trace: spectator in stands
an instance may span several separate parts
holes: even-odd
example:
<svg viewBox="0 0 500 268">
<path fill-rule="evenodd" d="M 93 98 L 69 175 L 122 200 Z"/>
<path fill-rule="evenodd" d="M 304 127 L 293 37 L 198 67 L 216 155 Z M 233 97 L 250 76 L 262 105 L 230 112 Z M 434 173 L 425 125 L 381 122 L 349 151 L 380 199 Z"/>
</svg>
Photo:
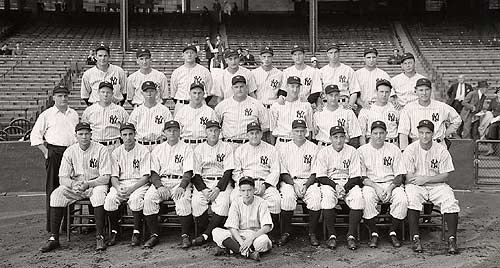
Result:
<svg viewBox="0 0 500 268">
<path fill-rule="evenodd" d="M 246 48 L 243 48 L 242 50 L 242 54 L 240 60 L 242 63 L 242 65 L 252 65 L 252 66 L 256 64 L 256 63 L 255 59 L 253 55 L 248 52 L 250 51 Z"/>
<path fill-rule="evenodd" d="M 451 106 L 460 114 L 462 110 L 463 106 L 462 103 L 465 98 L 466 95 L 473 90 L 471 85 L 467 83 L 465 83 L 465 79 L 464 75 L 459 75 L 458 77 L 458 81 L 450 86 L 450 87 L 447 92 L 447 98 L 446 103 Z M 459 136 L 462 134 L 463 124 L 462 122 L 462 124 L 457 131 L 457 133 Z"/>
<path fill-rule="evenodd" d="M 317 57 L 313 56 L 312 58 L 311 56 L 311 67 L 318 69 L 321 69 L 319 65 Z"/>
<path fill-rule="evenodd" d="M 223 53 L 225 50 L 227 46 L 226 45 L 225 41 L 223 41 L 219 33 L 216 37 L 216 43 L 215 47 L 217 48 L 220 53 Z"/>
<path fill-rule="evenodd" d="M 220 0 L 215 0 L 213 4 L 213 9 L 215 13 L 217 23 L 221 23 L 222 21 L 222 7 L 219 1 Z"/>
<path fill-rule="evenodd" d="M 401 64 L 401 56 L 399 55 L 399 51 L 396 47 L 393 51 L 393 55 L 389 56 L 389 58 L 387 62 L 388 64 L 393 65 Z"/>
<path fill-rule="evenodd" d="M 96 61 L 95 55 L 95 51 L 90 49 L 89 54 L 87 58 L 87 65 L 96 65 L 97 59 Z"/>
<path fill-rule="evenodd" d="M 416 72 L 415 63 L 415 58 L 412 53 L 404 53 L 401 58 L 401 68 L 403 72 L 399 74 L 392 78 L 392 82 L 394 93 L 393 98 L 391 102 L 394 104 L 395 108 L 399 110 L 403 107 L 408 103 L 414 101 L 418 99 L 414 89 L 417 80 L 421 78 L 425 78 L 424 76 Z"/>
<path fill-rule="evenodd" d="M 13 51 L 13 55 L 24 55 L 24 50 L 21 45 L 20 43 L 16 43 L 16 46 L 14 50 Z"/>
<path fill-rule="evenodd" d="M 213 45 L 209 36 L 208 35 L 205 39 L 204 49 L 205 53 L 205 57 L 207 61 L 207 66 L 210 70 L 210 65 L 211 61 L 214 56 L 214 52 L 213 54 L 214 48 L 214 43 Z"/>
<path fill-rule="evenodd" d="M 485 138 L 489 140 L 500 140 L 500 88 L 497 88 L 495 92 L 495 98 L 492 99 L 487 110 L 487 111 L 482 119 L 480 124 L 479 131 L 485 133 Z M 493 144 L 488 144 L 489 149 L 485 155 L 490 155 L 494 153 Z"/>
<path fill-rule="evenodd" d="M 479 81 L 477 89 L 474 90 L 467 94 L 463 102 L 463 108 L 460 114 L 463 122 L 463 129 L 462 138 L 467 139 L 476 139 L 480 138 L 478 129 L 479 125 L 480 115 L 477 115 L 478 113 L 483 112 L 482 114 L 485 114 L 483 110 L 484 102 L 486 99 L 486 93 L 488 89 L 488 85 L 487 81 Z"/>
<path fill-rule="evenodd" d="M 220 53 L 218 49 L 214 49 L 214 56 L 211 60 L 210 65 L 210 70 L 215 69 L 225 69 L 227 66 L 222 55 L 222 53 Z"/>
<path fill-rule="evenodd" d="M 12 55 L 12 50 L 8 48 L 8 44 L 6 43 L 1 47 L 0 51 L 0 55 Z"/>
</svg>

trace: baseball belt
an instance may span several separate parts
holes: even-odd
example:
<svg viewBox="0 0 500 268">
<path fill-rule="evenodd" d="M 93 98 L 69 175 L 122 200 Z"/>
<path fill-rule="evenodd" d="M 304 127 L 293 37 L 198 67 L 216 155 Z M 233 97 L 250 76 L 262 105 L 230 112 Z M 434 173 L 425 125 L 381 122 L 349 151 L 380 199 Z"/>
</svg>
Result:
<svg viewBox="0 0 500 268">
<path fill-rule="evenodd" d="M 119 143 L 119 139 L 113 139 L 115 140 L 105 141 L 96 141 L 99 143 L 106 146 L 113 145 L 117 143 L 118 141 Z"/>
<path fill-rule="evenodd" d="M 284 138 L 280 137 L 279 136 L 278 141 L 283 142 L 288 142 L 293 140 L 290 138 Z"/>
<path fill-rule="evenodd" d="M 439 139 L 432 139 L 435 141 L 439 143 L 440 143 L 444 140 L 437 138 Z"/>
<path fill-rule="evenodd" d="M 295 177 L 293 177 L 294 181 L 295 179 L 308 180 L 309 178 Z"/>
<path fill-rule="evenodd" d="M 248 142 L 248 139 L 236 139 L 222 138 L 222 141 L 235 143 L 242 144 Z"/>
<path fill-rule="evenodd" d="M 385 141 L 391 143 L 395 143 L 399 141 L 400 140 L 396 137 L 397 138 L 386 138 Z"/>
<path fill-rule="evenodd" d="M 203 177 L 204 179 L 211 180 L 219 180 L 223 178 L 219 176 L 215 177 Z"/>
<path fill-rule="evenodd" d="M 329 142 L 318 141 L 318 145 L 323 146 L 328 146 L 332 144 L 333 143 Z"/>
<path fill-rule="evenodd" d="M 202 139 L 186 139 L 182 140 L 186 143 L 191 144 L 197 144 L 205 142 L 207 140 L 204 138 Z"/>
<path fill-rule="evenodd" d="M 164 142 L 166 140 L 164 139 L 159 139 L 161 140 L 149 141 L 139 141 L 137 142 L 143 145 L 149 145 L 160 144 Z"/>
<path fill-rule="evenodd" d="M 188 104 L 191 102 L 188 100 L 182 100 L 174 99 L 175 103 Z"/>
<path fill-rule="evenodd" d="M 182 176 L 180 175 L 175 175 L 169 174 L 171 175 L 164 175 L 160 177 L 162 178 L 177 179 L 182 179 Z"/>
</svg>

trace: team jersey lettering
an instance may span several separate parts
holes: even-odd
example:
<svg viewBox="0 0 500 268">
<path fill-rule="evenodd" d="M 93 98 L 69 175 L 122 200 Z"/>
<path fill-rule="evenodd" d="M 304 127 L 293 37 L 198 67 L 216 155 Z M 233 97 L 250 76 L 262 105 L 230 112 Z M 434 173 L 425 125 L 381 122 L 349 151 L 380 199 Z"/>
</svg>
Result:
<svg viewBox="0 0 500 268">
<path fill-rule="evenodd" d="M 308 78 L 310 77 L 306 78 L 305 77 L 304 84 L 304 85 L 309 86 L 312 84 L 312 78 Z"/>
<path fill-rule="evenodd" d="M 178 164 L 182 162 L 183 160 L 183 156 L 181 155 L 177 155 L 179 154 L 175 155 L 174 160 L 175 163 Z"/>
<path fill-rule="evenodd" d="M 350 159 L 345 159 L 347 160 L 343 160 L 343 167 L 346 169 L 348 169 L 350 165 Z"/>
<path fill-rule="evenodd" d="M 396 115 L 393 113 L 388 113 L 388 121 L 392 122 L 396 121 Z"/>
<path fill-rule="evenodd" d="M 347 81 L 347 77 L 343 75 L 340 75 L 339 78 L 339 82 L 342 83 L 346 83 Z"/>
<path fill-rule="evenodd" d="M 268 157 L 266 156 L 261 156 L 260 159 L 261 164 L 264 165 L 268 165 L 269 161 Z"/>
<path fill-rule="evenodd" d="M 158 115 L 156 116 L 155 117 L 155 123 L 158 124 L 163 124 L 163 118 L 164 120 L 163 116 L 159 115 Z"/>
<path fill-rule="evenodd" d="M 223 153 L 219 154 L 217 154 L 216 157 L 216 161 L 219 162 L 223 162 L 225 157 L 225 154 Z"/>
<path fill-rule="evenodd" d="M 341 118 L 337 120 L 338 126 L 340 126 L 344 128 L 345 126 L 346 120 L 342 118 Z"/>
<path fill-rule="evenodd" d="M 98 166 L 98 160 L 94 158 L 91 158 L 89 162 L 90 169 L 91 168 L 97 168 Z"/>
<path fill-rule="evenodd" d="M 208 118 L 206 117 L 200 117 L 200 123 L 201 125 L 205 125 L 208 121 Z"/>
<path fill-rule="evenodd" d="M 432 159 L 430 162 L 432 170 L 433 169 L 437 169 L 438 167 L 438 160 L 436 159 Z"/>
<path fill-rule="evenodd" d="M 201 76 L 195 76 L 193 77 L 194 79 L 194 83 L 199 84 L 204 84 L 203 80 Z"/>
<path fill-rule="evenodd" d="M 138 169 L 140 165 L 140 161 L 138 159 L 134 159 L 133 162 L 133 167 L 134 169 Z"/>
<path fill-rule="evenodd" d="M 305 165 L 306 164 L 311 164 L 312 160 L 312 155 L 304 155 L 303 157 Z"/>
<path fill-rule="evenodd" d="M 118 78 L 113 76 L 113 77 L 110 78 L 110 81 L 113 85 L 117 85 L 118 81 Z"/>
<path fill-rule="evenodd" d="M 393 162 L 393 161 L 392 157 L 385 157 L 384 156 L 383 161 L 384 166 L 392 166 Z"/>
<path fill-rule="evenodd" d="M 252 110 L 251 108 L 247 108 L 244 110 L 245 116 L 251 116 L 253 111 Z"/>
<path fill-rule="evenodd" d="M 305 118 L 305 111 L 302 111 L 300 110 L 296 112 L 297 119 L 298 118 Z"/>
<path fill-rule="evenodd" d="M 111 124 L 116 124 L 118 121 L 118 117 L 115 115 L 110 115 L 109 120 Z"/>
<path fill-rule="evenodd" d="M 271 87 L 276 88 L 278 87 L 279 83 L 279 81 L 275 79 L 272 79 L 270 85 Z"/>
<path fill-rule="evenodd" d="M 433 113 L 432 116 L 432 121 L 437 122 L 439 121 L 439 113 Z"/>
</svg>

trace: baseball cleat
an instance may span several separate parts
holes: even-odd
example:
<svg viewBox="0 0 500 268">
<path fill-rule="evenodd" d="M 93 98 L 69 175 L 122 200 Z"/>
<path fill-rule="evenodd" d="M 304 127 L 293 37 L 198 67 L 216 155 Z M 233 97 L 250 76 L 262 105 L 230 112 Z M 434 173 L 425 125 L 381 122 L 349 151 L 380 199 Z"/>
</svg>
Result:
<svg viewBox="0 0 500 268">
<path fill-rule="evenodd" d="M 107 246 L 114 246 L 116 244 L 118 236 L 118 233 L 114 232 L 111 232 L 110 238 L 109 239 L 107 243 Z"/>
<path fill-rule="evenodd" d="M 377 248 L 378 246 L 378 237 L 379 236 L 375 235 L 372 234 L 370 241 L 369 247 L 372 248 Z"/>
<path fill-rule="evenodd" d="M 347 245 L 350 250 L 355 250 L 357 249 L 357 245 L 356 240 L 355 238 L 350 236 L 350 237 L 347 238 Z"/>
<path fill-rule="evenodd" d="M 190 235 L 184 234 L 180 237 L 182 237 L 181 248 L 186 249 L 190 247 L 191 245 L 191 241 L 189 237 L 189 236 Z"/>
<path fill-rule="evenodd" d="M 448 253 L 451 254 L 458 254 L 458 249 L 456 239 L 455 237 L 451 236 L 448 241 Z"/>
<path fill-rule="evenodd" d="M 413 238 L 413 251 L 416 252 L 420 253 L 423 252 L 422 246 L 420 240 L 418 236 L 417 236 Z"/>
<path fill-rule="evenodd" d="M 337 239 L 333 236 L 330 236 L 330 237 L 326 242 L 327 247 L 330 249 L 335 249 L 337 245 L 336 240 Z"/>
<path fill-rule="evenodd" d="M 312 246 L 319 246 L 320 243 L 319 243 L 318 239 L 317 239 L 315 234 L 309 234 L 309 239 Z"/>
<path fill-rule="evenodd" d="M 390 235 L 391 242 L 393 246 L 394 247 L 398 248 L 401 247 L 401 244 L 399 240 L 396 235 Z"/>
<path fill-rule="evenodd" d="M 257 261 L 260 261 L 260 256 L 259 252 L 255 251 L 251 252 L 249 252 L 247 257 L 250 259 Z"/>
<path fill-rule="evenodd" d="M 203 245 L 206 241 L 203 236 L 199 235 L 201 236 L 199 236 L 192 240 L 192 242 L 191 242 L 193 246 L 199 246 Z"/>
<path fill-rule="evenodd" d="M 146 242 L 145 241 L 144 248 L 152 248 L 158 244 L 159 243 L 159 239 L 157 235 L 152 235 Z"/>
<path fill-rule="evenodd" d="M 129 245 L 134 246 L 139 246 L 141 243 L 140 238 L 140 234 L 138 233 L 133 233 L 132 236 L 131 240 L 131 244 Z"/>
<path fill-rule="evenodd" d="M 288 233 L 283 233 L 277 243 L 278 246 L 282 246 L 286 244 L 290 239 L 290 234 Z"/>
<path fill-rule="evenodd" d="M 102 251 L 106 249 L 106 244 L 104 238 L 105 237 L 101 235 L 97 235 L 96 238 L 96 246 L 95 251 Z"/>
<path fill-rule="evenodd" d="M 60 244 L 58 240 L 48 240 L 45 245 L 40 248 L 39 250 L 43 253 L 49 252 L 60 247 Z"/>
</svg>

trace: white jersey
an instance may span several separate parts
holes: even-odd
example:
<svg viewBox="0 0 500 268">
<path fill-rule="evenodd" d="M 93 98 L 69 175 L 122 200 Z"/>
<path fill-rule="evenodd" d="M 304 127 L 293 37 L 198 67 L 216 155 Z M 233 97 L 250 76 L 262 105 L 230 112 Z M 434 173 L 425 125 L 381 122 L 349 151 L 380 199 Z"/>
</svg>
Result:
<svg viewBox="0 0 500 268">
<path fill-rule="evenodd" d="M 31 146 L 43 145 L 44 140 L 49 144 L 59 146 L 70 146 L 76 142 L 75 134 L 74 130 L 79 121 L 78 113 L 74 110 L 68 107 L 65 113 L 61 112 L 56 106 L 52 106 L 41 113 L 31 131 L 30 138 Z"/>
<path fill-rule="evenodd" d="M 249 176 L 255 179 L 259 178 L 264 179 L 266 183 L 276 187 L 277 185 L 280 173 L 280 166 L 278 153 L 275 148 L 275 147 L 263 141 L 258 146 L 254 146 L 249 143 L 242 144 L 235 151 L 235 168 L 233 173 L 234 179 L 237 183 L 242 176 Z"/>
<path fill-rule="evenodd" d="M 251 71 L 255 78 L 257 88 L 255 92 L 258 100 L 262 101 L 264 105 L 269 105 L 273 104 L 276 100 L 278 91 L 281 87 L 283 72 L 274 67 L 270 71 L 265 71 L 261 66 Z"/>
<path fill-rule="evenodd" d="M 299 146 L 292 141 L 286 143 L 279 147 L 279 154 L 281 166 L 280 174 L 287 173 L 293 178 L 295 177 L 300 178 L 309 178 L 312 173 L 313 175 L 313 168 L 316 160 L 316 156 L 318 152 L 318 147 L 313 143 L 307 140 L 303 145 Z"/>
<path fill-rule="evenodd" d="M 405 173 L 412 174 L 419 176 L 434 176 L 445 173 L 454 171 L 454 167 L 451 155 L 445 146 L 433 141 L 431 148 L 427 151 L 421 148 L 419 141 L 415 141 L 406 148 L 403 153 L 403 161 L 406 171 Z"/>
<path fill-rule="evenodd" d="M 175 175 L 181 176 L 186 172 L 194 170 L 194 163 L 193 152 L 192 147 L 179 140 L 175 145 L 171 146 L 166 142 L 156 146 L 153 150 L 151 154 L 151 170 L 157 173 L 161 178 L 162 176 Z"/>
<path fill-rule="evenodd" d="M 400 105 L 404 106 L 408 103 L 414 101 L 418 99 L 418 97 L 415 92 L 416 80 L 426 77 L 422 75 L 417 73 L 411 77 L 408 77 L 406 74 L 402 73 L 397 75 L 392 78 L 392 84 L 394 93 L 397 97 Z"/>
<path fill-rule="evenodd" d="M 332 111 L 326 107 L 321 111 L 314 113 L 313 118 L 314 126 L 316 134 L 316 140 L 324 142 L 330 142 L 330 129 L 335 126 L 341 126 L 345 129 L 347 138 L 349 139 L 355 137 L 361 136 L 361 130 L 358 119 L 352 110 L 343 108 L 341 105 L 336 110 Z"/>
<path fill-rule="evenodd" d="M 366 144 L 360 147 L 358 150 L 361 162 L 361 170 L 362 176 L 366 176 L 374 182 L 379 183 L 390 182 L 398 175 L 406 174 L 404 166 L 402 163 L 402 157 L 401 150 L 395 145 L 391 143 L 385 142 L 381 148 L 377 149 L 373 147 L 371 143 Z"/>
<path fill-rule="evenodd" d="M 98 92 L 100 83 L 105 81 L 113 84 L 113 97 L 115 102 L 123 100 L 123 94 L 127 94 L 127 79 L 125 71 L 120 67 L 109 63 L 109 66 L 106 72 L 101 71 L 95 66 L 85 71 L 82 77 L 81 90 L 81 99 L 87 99 L 88 97 L 90 103 L 95 103 L 99 101 L 99 97 Z"/>
<path fill-rule="evenodd" d="M 286 100 L 284 105 L 277 103 L 273 104 L 270 109 L 270 129 L 273 135 L 279 137 L 291 137 L 292 123 L 294 120 L 301 119 L 305 121 L 309 131 L 313 131 L 313 112 L 310 103 L 297 100 L 292 102 Z"/>
<path fill-rule="evenodd" d="M 366 103 L 374 102 L 376 98 L 376 82 L 379 80 L 384 79 L 391 82 L 390 76 L 384 71 L 378 68 L 373 69 L 375 70 L 370 71 L 364 67 L 355 72 L 359 84 L 361 96 L 361 100 Z M 393 93 L 391 90 L 391 96 Z"/>
<path fill-rule="evenodd" d="M 345 144 L 340 152 L 338 152 L 331 146 L 325 146 L 318 152 L 315 166 L 313 170 L 317 177 L 321 177 L 325 176 L 333 180 L 342 179 L 346 179 L 361 176 L 361 167 L 359 154 L 355 148 L 347 144 Z"/>
<path fill-rule="evenodd" d="M 392 103 L 388 103 L 382 107 L 376 104 L 371 105 L 370 109 L 362 108 L 358 116 L 358 118 L 362 133 L 367 137 L 371 137 L 371 126 L 373 122 L 378 121 L 382 121 L 386 124 L 387 130 L 387 138 L 398 138 L 398 127 L 400 112 L 396 109 Z"/>
<path fill-rule="evenodd" d="M 340 96 L 349 96 L 354 93 L 360 92 L 358 81 L 355 72 L 351 67 L 344 64 L 340 62 L 340 66 L 334 68 L 329 65 L 330 64 L 326 65 L 319 70 L 320 77 L 322 84 L 323 89 L 329 85 L 337 85 L 340 90 Z"/>
<path fill-rule="evenodd" d="M 105 107 L 101 106 L 98 102 L 85 109 L 82 115 L 82 122 L 86 122 L 90 124 L 92 131 L 92 139 L 98 141 L 108 141 L 120 138 L 120 126 L 128 121 L 129 116 L 123 107 L 113 103 Z"/>
<path fill-rule="evenodd" d="M 111 176 L 117 177 L 120 183 L 127 187 L 134 185 L 141 177 L 150 175 L 151 167 L 151 162 L 150 153 L 148 148 L 136 142 L 134 148 L 129 151 L 125 150 L 125 146 L 122 144 L 112 152 L 111 157 L 112 168 L 112 172 Z"/>
<path fill-rule="evenodd" d="M 189 68 L 183 65 L 174 70 L 171 76 L 171 97 L 172 97 L 178 100 L 189 100 L 190 98 L 189 93 L 191 84 L 196 83 L 205 85 L 205 95 L 213 95 L 213 85 L 212 76 L 209 70 L 203 66 L 196 64 L 196 66 L 192 68 Z"/>
<path fill-rule="evenodd" d="M 287 79 L 291 76 L 296 76 L 300 78 L 301 84 L 299 95 L 299 100 L 305 102 L 310 94 L 318 92 L 322 92 L 322 86 L 320 77 L 318 69 L 311 67 L 307 65 L 303 70 L 298 70 L 295 65 L 286 68 L 283 72 L 283 79 L 281 84 L 281 88 L 286 91 Z"/>
<path fill-rule="evenodd" d="M 138 105 L 144 103 L 144 97 L 142 93 L 142 84 L 146 81 L 150 81 L 154 82 L 157 90 L 156 102 L 162 103 L 164 98 L 165 99 L 169 97 L 169 91 L 167 77 L 161 72 L 155 69 L 151 69 L 151 70 L 148 74 L 144 74 L 139 70 L 133 73 L 128 77 L 127 84 L 127 99 L 132 101 L 133 104 Z"/>
<path fill-rule="evenodd" d="M 172 119 L 172 115 L 169 109 L 165 106 L 158 102 L 154 107 L 148 108 L 143 104 L 135 108 L 132 112 L 129 118 L 129 122 L 133 124 L 136 128 L 137 135 L 136 136 L 136 140 L 141 141 L 154 141 L 159 140 L 164 138 L 164 133 L 163 133 L 165 122 L 166 122 Z"/>
<path fill-rule="evenodd" d="M 205 125 L 208 120 L 215 120 L 216 116 L 214 110 L 205 104 L 204 104 L 200 107 L 195 109 L 189 105 L 185 105 L 181 107 L 179 111 L 175 115 L 173 119 L 180 123 L 181 131 L 181 138 L 194 139 L 206 138 Z"/>
<path fill-rule="evenodd" d="M 67 184 L 68 180 L 85 181 L 92 180 L 104 175 L 111 175 L 112 171 L 109 152 L 105 146 L 91 141 L 90 145 L 85 151 L 81 149 L 80 145 L 77 143 L 70 146 L 64 151 L 59 172 L 59 176 L 62 185 L 71 186 Z M 66 184 L 62 182 L 66 180 Z"/>
<path fill-rule="evenodd" d="M 216 106 L 215 111 L 217 119 L 222 125 L 222 137 L 227 138 L 247 138 L 247 125 L 252 122 L 259 121 L 263 129 L 269 128 L 269 122 L 268 113 L 261 102 L 251 97 L 247 97 L 244 101 L 238 102 L 232 98 L 225 99 Z"/>
<path fill-rule="evenodd" d="M 451 123 L 449 127 L 452 130 L 456 131 L 460 125 L 462 121 L 461 117 L 454 108 L 440 101 L 431 100 L 430 104 L 427 106 L 420 105 L 418 101 L 408 103 L 402 110 L 400 114 L 400 121 L 398 129 L 398 133 L 408 135 L 413 140 L 418 139 L 418 131 L 417 126 L 422 119 L 430 120 L 434 125 L 434 139 L 444 139 L 446 131 L 446 123 Z"/>
<path fill-rule="evenodd" d="M 219 141 L 216 145 L 212 146 L 205 142 L 197 146 L 194 151 L 195 164 L 194 173 L 202 176 L 203 177 L 221 177 L 225 171 L 234 169 L 234 155 L 233 150 L 231 145 L 221 141 Z"/>
<path fill-rule="evenodd" d="M 213 91 L 218 93 L 214 94 L 223 98 L 223 99 L 227 99 L 232 98 L 233 94 L 232 85 L 232 78 L 237 75 L 241 75 L 246 79 L 246 83 L 249 93 L 255 92 L 257 88 L 256 82 L 253 73 L 248 69 L 242 66 L 239 66 L 237 71 L 233 74 L 229 72 L 227 68 L 219 75 L 217 76 L 221 81 L 217 81 L 218 88 Z"/>
</svg>

